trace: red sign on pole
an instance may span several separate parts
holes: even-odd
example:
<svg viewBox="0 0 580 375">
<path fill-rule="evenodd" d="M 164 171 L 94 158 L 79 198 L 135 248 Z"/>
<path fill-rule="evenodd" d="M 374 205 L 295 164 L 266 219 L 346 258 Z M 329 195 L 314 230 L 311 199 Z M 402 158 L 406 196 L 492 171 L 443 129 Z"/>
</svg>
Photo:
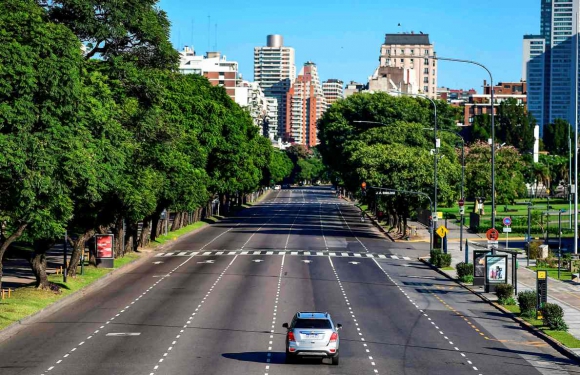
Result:
<svg viewBox="0 0 580 375">
<path fill-rule="evenodd" d="M 492 228 L 493 229 L 489 229 L 486 233 L 486 236 L 489 241 L 497 241 L 499 237 L 499 233 L 496 229 Z"/>
<path fill-rule="evenodd" d="M 461 208 L 462 207 L 464 206 L 464 199 L 460 199 L 458 202 L 458 204 Z"/>
<path fill-rule="evenodd" d="M 104 235 L 96 235 L 96 251 L 98 259 L 109 258 L 114 258 L 113 247 L 113 240 L 114 236 L 111 234 Z"/>
</svg>

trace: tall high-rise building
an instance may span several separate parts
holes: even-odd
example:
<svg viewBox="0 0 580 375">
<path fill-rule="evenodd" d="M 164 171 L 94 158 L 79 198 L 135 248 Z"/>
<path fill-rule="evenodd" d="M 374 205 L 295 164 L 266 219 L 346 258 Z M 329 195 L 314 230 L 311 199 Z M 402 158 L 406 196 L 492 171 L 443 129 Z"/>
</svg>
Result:
<svg viewBox="0 0 580 375">
<path fill-rule="evenodd" d="M 329 107 L 335 102 L 339 99 L 344 99 L 343 88 L 343 81 L 336 79 L 328 79 L 322 83 L 322 87 L 323 91 L 328 107 Z"/>
<path fill-rule="evenodd" d="M 283 37 L 280 35 L 267 35 L 267 47 L 254 47 L 254 81 L 258 83 L 267 97 L 276 98 L 278 103 L 278 136 L 283 136 L 286 126 L 286 95 L 295 79 L 296 74 L 295 59 L 295 53 L 293 48 L 283 46 Z"/>
<path fill-rule="evenodd" d="M 434 55 L 434 45 L 430 42 L 428 34 L 416 34 L 412 32 L 403 34 L 386 34 L 384 42 L 381 47 L 380 59 L 380 66 L 369 80 L 369 90 L 376 91 L 400 91 L 412 94 L 421 93 L 435 99 L 437 95 L 437 60 L 427 58 Z"/>
<path fill-rule="evenodd" d="M 310 61 L 305 63 L 299 74 L 299 75 L 287 94 L 286 103 L 287 110 L 286 115 L 286 128 L 285 137 L 291 142 L 298 143 L 310 147 L 318 145 L 317 132 L 317 121 L 327 109 L 326 99 L 325 99 L 316 65 Z"/>
<path fill-rule="evenodd" d="M 526 65 L 525 74 L 528 81 L 535 80 L 534 87 L 529 81 L 528 100 L 530 108 L 540 126 L 541 133 L 543 133 L 543 127 L 558 118 L 564 119 L 573 124 L 575 123 L 575 113 L 578 102 L 576 91 L 578 80 L 577 70 L 578 32 L 577 12 L 580 8 L 580 0 L 541 0 L 541 16 L 540 35 L 532 36 L 524 35 L 524 61 Z M 543 78 L 538 73 L 538 68 L 543 65 Z M 538 81 L 542 78 L 542 84 L 540 89 Z M 533 53 L 541 50 L 543 53 Z M 537 109 L 541 104 L 542 110 Z"/>
<path fill-rule="evenodd" d="M 544 73 L 545 69 L 545 39 L 539 35 L 525 35 L 523 42 L 523 60 L 522 79 L 527 82 L 527 90 L 528 110 L 534 117 L 539 124 L 545 121 L 544 113 L 545 81 Z"/>
<path fill-rule="evenodd" d="M 207 52 L 205 56 L 201 55 L 197 55 L 192 47 L 185 46 L 180 53 L 180 60 L 179 71 L 183 74 L 196 74 L 205 76 L 213 86 L 223 86 L 231 98 L 235 101 L 235 88 L 239 79 L 238 72 L 238 63 L 234 61 L 227 61 L 226 56 L 222 55 L 218 52 Z"/>
</svg>

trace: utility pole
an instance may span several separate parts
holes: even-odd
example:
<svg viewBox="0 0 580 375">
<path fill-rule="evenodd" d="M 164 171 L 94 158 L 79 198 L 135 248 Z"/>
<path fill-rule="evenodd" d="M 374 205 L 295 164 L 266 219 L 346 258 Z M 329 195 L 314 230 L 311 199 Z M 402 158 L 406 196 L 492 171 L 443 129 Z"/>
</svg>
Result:
<svg viewBox="0 0 580 375">
<path fill-rule="evenodd" d="M 67 245 L 68 237 L 67 230 L 65 230 L 64 243 L 64 250 L 63 269 L 63 282 L 66 283 L 67 281 Z"/>
<path fill-rule="evenodd" d="M 528 223 L 527 242 L 527 264 L 528 268 L 530 264 L 530 251 L 531 231 L 531 214 L 532 204 L 530 201 L 528 204 Z"/>
</svg>

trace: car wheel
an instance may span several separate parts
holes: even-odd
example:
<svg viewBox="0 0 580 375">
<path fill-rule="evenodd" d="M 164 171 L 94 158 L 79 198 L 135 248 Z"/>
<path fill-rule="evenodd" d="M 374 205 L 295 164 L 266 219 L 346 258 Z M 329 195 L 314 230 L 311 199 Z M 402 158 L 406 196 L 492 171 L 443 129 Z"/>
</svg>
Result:
<svg viewBox="0 0 580 375">
<path fill-rule="evenodd" d="M 335 366 L 339 364 L 339 354 L 337 353 L 336 355 L 332 357 L 332 365 L 336 365 Z"/>
</svg>

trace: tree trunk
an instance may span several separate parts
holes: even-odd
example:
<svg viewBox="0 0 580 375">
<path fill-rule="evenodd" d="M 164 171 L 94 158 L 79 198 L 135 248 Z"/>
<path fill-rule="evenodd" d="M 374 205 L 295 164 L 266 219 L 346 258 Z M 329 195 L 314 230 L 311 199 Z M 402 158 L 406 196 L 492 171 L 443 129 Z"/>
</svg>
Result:
<svg viewBox="0 0 580 375">
<path fill-rule="evenodd" d="M 69 239 L 72 243 L 73 249 L 67 271 L 68 276 L 72 277 L 76 277 L 76 273 L 78 265 L 81 259 L 82 252 L 84 251 L 86 245 L 86 241 L 90 238 L 95 234 L 95 229 L 88 229 L 86 232 L 78 236 L 76 240 Z M 95 249 L 89 249 L 89 264 L 96 266 L 96 258 Z"/>
<path fill-rule="evenodd" d="M 128 237 L 127 235 L 126 249 L 129 249 L 134 252 L 138 251 L 138 223 L 132 222 L 128 222 L 127 225 Z"/>
<path fill-rule="evenodd" d="M 149 243 L 150 228 L 151 224 L 150 222 L 151 218 L 150 217 L 146 217 L 143 221 L 143 225 L 139 242 L 140 247 L 146 247 Z M 168 214 L 169 216 L 169 211 Z"/>
<path fill-rule="evenodd" d="M 180 227 L 180 219 L 181 217 L 179 212 L 175 212 L 174 217 L 174 219 L 171 226 L 171 229 L 170 229 L 172 232 L 178 230 Z"/>
<path fill-rule="evenodd" d="M 34 249 L 34 254 L 30 260 L 31 268 L 35 276 L 36 280 L 36 288 L 45 290 L 49 289 L 49 284 L 47 275 L 46 270 L 47 263 L 46 256 L 47 251 L 54 245 L 54 240 L 50 239 L 41 239 L 39 240 L 35 240 L 33 245 Z"/>
<path fill-rule="evenodd" d="M 160 220 L 160 214 L 156 213 L 154 213 L 151 218 L 152 222 L 151 235 L 151 241 L 155 241 L 157 237 L 161 234 L 163 234 L 163 228 L 162 226 L 160 230 L 160 223 L 163 224 L 163 220 Z M 169 212 L 167 212 L 167 215 L 169 215 Z"/>
<path fill-rule="evenodd" d="M 25 224 L 20 224 L 17 228 L 15 232 L 12 233 L 9 237 L 4 240 L 0 246 L 0 289 L 2 285 L 3 268 L 2 263 L 3 257 L 7 249 L 17 238 L 21 237 L 24 231 L 28 224 L 24 223 Z"/>
<path fill-rule="evenodd" d="M 115 246 L 115 258 L 121 257 L 124 256 L 125 252 L 124 242 L 125 238 L 125 232 L 123 228 L 123 223 L 124 219 L 121 217 L 122 218 L 118 218 L 115 224 L 115 233 L 116 237 Z"/>
</svg>

